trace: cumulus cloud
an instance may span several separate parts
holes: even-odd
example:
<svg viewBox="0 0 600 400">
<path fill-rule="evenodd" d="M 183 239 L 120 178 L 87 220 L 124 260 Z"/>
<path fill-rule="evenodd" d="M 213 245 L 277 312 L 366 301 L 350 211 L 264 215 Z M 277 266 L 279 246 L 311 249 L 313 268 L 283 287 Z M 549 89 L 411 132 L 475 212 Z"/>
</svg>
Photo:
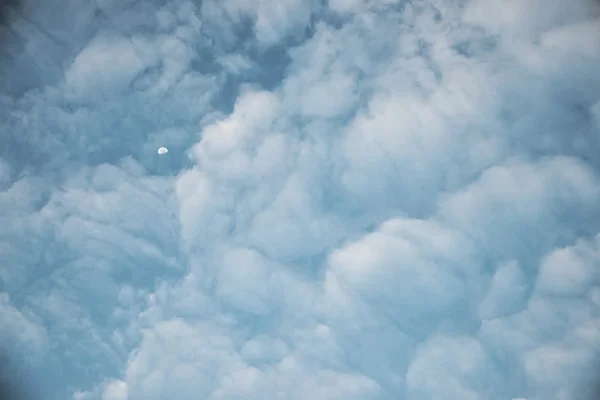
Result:
<svg viewBox="0 0 600 400">
<path fill-rule="evenodd" d="M 31 1 L 6 18 L 6 34 L 19 41 L 1 41 L 0 72 L 16 78 L 0 85 L 0 283 L 0 350 L 11 353 L 43 387 L 48 399 L 295 399 L 586 399 L 598 383 L 600 280 L 600 78 L 600 7 L 593 0 L 578 0 L 567 6 L 557 1 L 415 1 L 398 3 L 384 0 L 278 1 L 102 1 L 79 3 L 57 0 L 50 4 Z M 169 148 L 169 154 L 157 155 L 160 145 Z"/>
</svg>

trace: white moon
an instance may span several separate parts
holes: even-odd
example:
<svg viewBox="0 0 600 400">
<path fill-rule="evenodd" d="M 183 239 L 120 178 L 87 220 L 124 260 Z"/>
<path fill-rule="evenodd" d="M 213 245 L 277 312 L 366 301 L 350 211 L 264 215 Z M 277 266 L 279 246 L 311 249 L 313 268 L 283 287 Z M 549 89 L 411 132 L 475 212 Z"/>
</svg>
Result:
<svg viewBox="0 0 600 400">
<path fill-rule="evenodd" d="M 157 152 L 160 155 L 166 154 L 168 151 L 169 150 L 165 147 L 160 147 Z"/>
</svg>

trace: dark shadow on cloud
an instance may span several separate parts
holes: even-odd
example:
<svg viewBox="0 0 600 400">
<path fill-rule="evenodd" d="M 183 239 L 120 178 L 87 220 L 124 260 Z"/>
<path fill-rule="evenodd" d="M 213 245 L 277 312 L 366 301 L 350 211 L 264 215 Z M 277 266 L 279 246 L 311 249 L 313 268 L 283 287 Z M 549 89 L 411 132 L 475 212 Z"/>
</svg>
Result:
<svg viewBox="0 0 600 400">
<path fill-rule="evenodd" d="M 587 387 L 582 388 L 583 395 L 580 400 L 600 400 L 600 361 L 598 358 L 598 354 L 596 354 L 596 362 L 593 363 L 592 368 L 589 372 L 591 379 L 587 380 Z"/>
<path fill-rule="evenodd" d="M 0 400 L 36 400 L 40 399 L 39 392 L 35 381 L 31 379 L 17 360 L 5 349 L 0 349 Z"/>
<path fill-rule="evenodd" d="M 3 28 L 7 26 L 12 13 L 15 10 L 19 8 L 22 2 L 21 0 L 0 0 L 0 26 Z"/>
<path fill-rule="evenodd" d="M 14 40 L 14 33 L 11 27 L 11 21 L 14 19 L 22 5 L 22 0 L 0 0 L 0 63 L 5 64 L 6 49 L 4 48 Z M 1 79 L 5 80 L 11 78 L 7 76 L 1 76 Z"/>
<path fill-rule="evenodd" d="M 0 94 L 16 99 L 21 98 L 31 90 L 56 82 L 61 79 L 64 67 L 83 46 L 91 36 L 96 26 L 95 21 L 82 12 L 83 21 L 74 22 L 77 12 L 68 14 L 58 6 L 51 1 L 59 3 L 63 0 L 49 0 L 44 2 L 17 0 L 0 0 Z M 86 18 L 88 23 L 82 23 Z"/>
<path fill-rule="evenodd" d="M 592 386 L 591 384 L 591 390 L 589 391 L 589 395 L 584 399 L 586 400 L 599 400 L 600 398 L 600 385 L 598 382 L 594 382 Z"/>
<path fill-rule="evenodd" d="M 13 95 L 19 90 L 15 87 L 30 86 L 22 79 L 23 73 L 15 68 L 12 55 L 16 52 L 15 50 L 22 46 L 22 40 L 12 28 L 13 21 L 17 18 L 23 7 L 23 0 L 0 0 L 0 94 L 6 94 Z"/>
</svg>

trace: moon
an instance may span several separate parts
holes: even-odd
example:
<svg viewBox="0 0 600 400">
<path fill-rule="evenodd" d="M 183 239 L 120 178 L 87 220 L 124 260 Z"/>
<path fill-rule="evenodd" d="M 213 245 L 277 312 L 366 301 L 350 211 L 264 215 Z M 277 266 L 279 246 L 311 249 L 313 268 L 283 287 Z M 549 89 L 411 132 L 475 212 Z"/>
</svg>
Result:
<svg viewBox="0 0 600 400">
<path fill-rule="evenodd" d="M 160 147 L 157 151 L 158 154 L 161 155 L 166 154 L 168 151 L 169 150 L 165 147 Z"/>
</svg>

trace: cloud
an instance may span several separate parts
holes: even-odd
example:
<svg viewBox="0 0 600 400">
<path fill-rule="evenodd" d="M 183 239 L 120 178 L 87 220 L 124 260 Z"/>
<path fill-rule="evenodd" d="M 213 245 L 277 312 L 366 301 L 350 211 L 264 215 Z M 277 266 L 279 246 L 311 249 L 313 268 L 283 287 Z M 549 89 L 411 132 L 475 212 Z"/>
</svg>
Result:
<svg viewBox="0 0 600 400">
<path fill-rule="evenodd" d="M 556 250 L 546 257 L 540 268 L 538 280 L 538 286 L 539 290 L 554 294 L 563 296 L 576 295 L 580 295 L 590 290 L 598 279 L 598 272 L 594 266 L 600 255 L 598 247 L 600 243 L 600 236 L 597 235 L 592 242 L 582 241 L 569 248 Z"/>
<path fill-rule="evenodd" d="M 435 324 L 438 317 L 444 314 L 466 294 L 465 280 L 460 276 L 467 276 L 474 279 L 477 275 L 478 266 L 470 260 L 469 256 L 471 244 L 463 238 L 458 237 L 431 223 L 415 220 L 403 220 L 399 219 L 385 222 L 379 231 L 369 234 L 358 242 L 338 250 L 332 254 L 331 265 L 328 271 L 330 278 L 355 291 L 376 309 L 386 310 L 393 316 L 394 320 L 408 332 L 423 329 L 416 320 L 422 319 L 426 325 Z"/>
<path fill-rule="evenodd" d="M 0 86 L 0 131 L 5 132 L 0 151 L 0 347 L 10 350 L 41 381 L 49 399 L 265 399 L 578 399 L 588 397 L 597 381 L 599 280 L 600 166 L 597 158 L 600 127 L 598 7 L 593 1 L 579 0 L 567 7 L 557 2 L 412 1 L 399 4 L 390 1 L 266 2 L 176 0 L 171 2 L 102 2 L 52 5 L 58 14 L 31 2 L 8 26 L 20 42 L 1 54 L 2 72 L 20 78 Z M 167 146 L 170 153 L 158 157 L 155 149 Z"/>
<path fill-rule="evenodd" d="M 31 351 L 33 354 L 41 356 L 47 351 L 47 335 L 43 327 L 39 325 L 39 322 L 34 314 L 27 312 L 23 313 L 12 305 L 9 296 L 4 292 L 1 299 L 2 305 L 1 311 L 3 320 L 10 321 L 10 325 L 4 327 L 2 334 L 2 348 L 5 349 L 8 344 L 16 345 L 20 347 L 18 352 Z"/>
<path fill-rule="evenodd" d="M 487 293 L 479 308 L 479 315 L 484 319 L 488 320 L 512 314 L 524 308 L 524 303 L 527 299 L 528 293 L 528 287 L 527 278 L 517 262 L 513 260 L 498 267 L 495 272 Z"/>
<path fill-rule="evenodd" d="M 125 382 L 117 380 L 114 380 L 109 382 L 106 386 L 102 396 L 103 400 L 123 400 L 127 399 L 128 395 L 127 386 Z"/>
<path fill-rule="evenodd" d="M 471 338 L 465 337 L 452 338 L 437 336 L 431 338 L 418 349 L 415 358 L 407 371 L 407 388 L 409 397 L 424 397 L 440 399 L 464 398 L 469 399 L 477 399 L 488 394 L 493 397 L 498 397 L 499 387 L 491 362 L 479 342 Z"/>
<path fill-rule="evenodd" d="M 101 91 L 108 86 L 126 87 L 137 74 L 158 61 L 154 55 L 154 50 L 151 43 L 137 40 L 130 42 L 124 39 L 99 38 L 87 46 L 75 59 L 65 76 L 67 87 L 75 92 L 96 92 Z"/>
<path fill-rule="evenodd" d="M 568 229 L 585 229 L 588 221 L 593 224 L 586 229 L 594 229 L 595 221 L 589 221 L 586 216 L 594 212 L 600 191 L 596 172 L 576 159 L 558 156 L 542 160 L 536 163 L 510 160 L 507 165 L 497 165 L 483 172 L 477 181 L 451 196 L 441 203 L 440 209 L 441 217 L 463 230 L 471 233 L 496 251 L 508 256 L 515 252 L 524 256 L 531 251 L 539 255 L 539 246 L 546 249 L 549 243 L 556 243 L 557 236 L 573 235 Z M 569 211 L 575 208 L 589 211 L 582 213 L 582 219 L 578 219 L 577 214 Z M 566 218 L 572 219 L 572 223 L 566 228 L 562 222 Z M 510 237 L 505 236 L 507 232 L 513 232 Z M 535 250 L 531 246 L 538 246 Z"/>
<path fill-rule="evenodd" d="M 482 1 L 477 0 L 467 5 L 465 13 L 466 21 L 483 26 L 495 33 L 510 35 L 538 35 L 551 29 L 564 27 L 564 26 L 579 22 L 583 19 L 592 19 L 598 16 L 597 4 L 592 1 L 581 1 L 568 8 L 563 4 L 557 1 L 549 3 L 536 0 L 530 0 L 523 2 L 512 1 L 506 4 L 499 1 L 493 1 L 487 5 Z"/>
</svg>

